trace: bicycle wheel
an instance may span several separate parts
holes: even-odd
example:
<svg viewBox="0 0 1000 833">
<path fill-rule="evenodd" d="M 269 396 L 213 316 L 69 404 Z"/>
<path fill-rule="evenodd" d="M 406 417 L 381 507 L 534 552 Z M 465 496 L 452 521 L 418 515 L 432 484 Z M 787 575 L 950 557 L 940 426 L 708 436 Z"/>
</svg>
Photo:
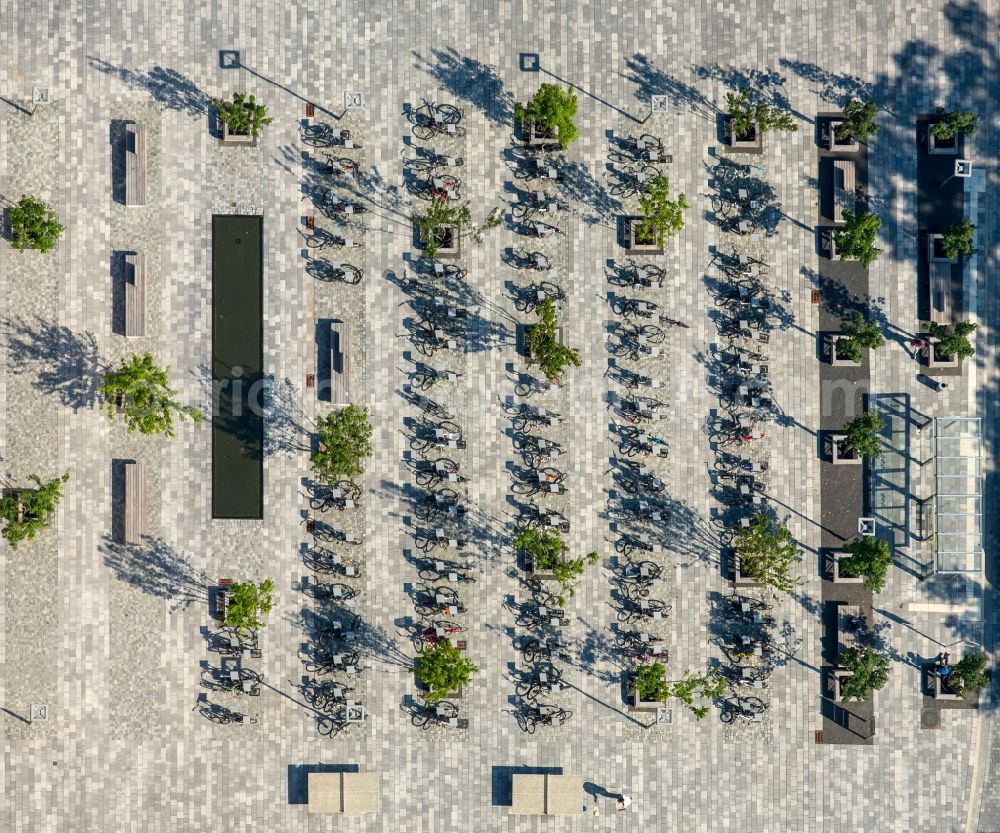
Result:
<svg viewBox="0 0 1000 833">
<path fill-rule="evenodd" d="M 740 706 L 752 712 L 757 715 L 764 713 L 768 708 L 768 704 L 759 697 L 744 697 L 740 698 Z"/>
<path fill-rule="evenodd" d="M 731 724 L 736 720 L 737 712 L 733 709 L 729 708 L 723 710 L 720 715 L 721 722 L 727 724 Z"/>
<path fill-rule="evenodd" d="M 625 197 L 631 197 L 638 193 L 638 189 L 634 184 L 623 183 L 611 186 L 609 191 L 612 196 Z"/>
<path fill-rule="evenodd" d="M 446 134 L 457 138 L 464 138 L 466 135 L 466 130 L 463 126 L 459 126 L 455 128 L 454 132 L 449 132 Z"/>
<path fill-rule="evenodd" d="M 456 106 L 448 104 L 439 104 L 434 107 L 438 119 L 447 124 L 458 124 L 462 118 L 462 113 Z"/>
<path fill-rule="evenodd" d="M 663 342 L 665 338 L 665 331 L 655 325 L 644 325 L 639 330 L 640 334 L 644 336 L 650 344 L 658 344 Z"/>
<path fill-rule="evenodd" d="M 413 715 L 411 719 L 412 725 L 418 728 L 427 728 L 431 720 L 432 714 L 427 711 L 423 711 Z"/>
<path fill-rule="evenodd" d="M 433 138 L 436 134 L 436 130 L 428 124 L 420 123 L 414 125 L 411 131 L 415 137 L 423 141 L 427 141 Z"/>
</svg>

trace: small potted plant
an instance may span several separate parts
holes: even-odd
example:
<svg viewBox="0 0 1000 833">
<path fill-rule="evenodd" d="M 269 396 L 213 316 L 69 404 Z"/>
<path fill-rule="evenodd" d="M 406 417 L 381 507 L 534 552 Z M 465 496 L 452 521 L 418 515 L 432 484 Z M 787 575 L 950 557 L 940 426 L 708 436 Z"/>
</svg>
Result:
<svg viewBox="0 0 1000 833">
<path fill-rule="evenodd" d="M 928 356 L 928 362 L 930 367 L 940 367 L 957 366 L 962 359 L 969 358 L 976 352 L 969 338 L 978 328 L 978 324 L 971 322 L 957 322 L 952 325 L 951 329 L 937 322 L 931 322 L 929 326 L 930 342 L 930 350 Z"/>
<path fill-rule="evenodd" d="M 13 248 L 18 250 L 33 249 L 43 253 L 50 251 L 56 244 L 65 228 L 57 221 L 55 213 L 44 201 L 32 195 L 22 195 L 18 203 L 12 206 L 8 212 L 11 230 L 11 241 Z"/>
<path fill-rule="evenodd" d="M 263 127 L 272 123 L 273 119 L 268 116 L 266 105 L 256 103 L 255 96 L 236 92 L 231 103 L 221 99 L 213 100 L 212 105 L 222 126 L 221 141 L 223 146 L 246 145 L 254 145 Z"/>
<path fill-rule="evenodd" d="M 726 97 L 728 114 L 724 122 L 727 141 L 733 150 L 741 151 L 758 152 L 762 150 L 763 135 L 768 132 L 777 130 L 793 132 L 797 131 L 798 127 L 790 113 L 766 102 L 754 102 L 750 87 L 743 87 L 736 93 L 728 93 Z"/>
<path fill-rule="evenodd" d="M 833 673 L 834 701 L 847 703 L 866 700 L 870 698 L 874 692 L 884 687 L 888 681 L 889 667 L 887 659 L 869 646 L 844 649 L 838 656 L 838 667 Z"/>
<path fill-rule="evenodd" d="M 832 464 L 860 464 L 864 458 L 876 459 L 883 454 L 883 446 L 878 435 L 884 428 L 884 422 L 878 410 L 865 412 L 847 423 L 844 427 L 844 433 L 832 434 Z"/>
<path fill-rule="evenodd" d="M 828 148 L 832 151 L 854 152 L 860 148 L 859 144 L 878 132 L 879 128 L 876 122 L 877 109 L 873 101 L 862 102 L 857 100 L 851 100 L 845 105 L 843 118 L 831 120 L 828 133 Z"/>
<path fill-rule="evenodd" d="M 862 363 L 865 349 L 877 349 L 883 345 L 885 340 L 880 327 L 876 322 L 867 320 L 863 313 L 855 311 L 850 322 L 843 322 L 841 332 L 832 335 L 831 364 L 836 365 L 850 365 L 857 366 Z"/>
<path fill-rule="evenodd" d="M 636 710 L 655 710 L 664 705 L 671 693 L 671 688 L 666 679 L 666 666 L 658 661 L 648 665 L 640 665 L 635 671 L 629 687 L 632 708 Z"/>
<path fill-rule="evenodd" d="M 831 245 L 831 257 L 839 256 L 841 260 L 858 260 L 862 267 L 866 268 L 877 259 L 883 251 L 874 245 L 881 225 L 880 217 L 865 210 L 855 212 L 845 208 L 842 213 L 844 220 L 844 226 L 833 229 L 830 239 Z"/>
<path fill-rule="evenodd" d="M 936 112 L 940 118 L 930 128 L 928 134 L 928 152 L 932 154 L 957 155 L 958 151 L 958 134 L 970 136 L 974 135 L 977 129 L 978 119 L 977 114 L 966 111 L 955 111 L 947 112 L 941 107 L 937 107 Z"/>
<path fill-rule="evenodd" d="M 867 536 L 852 541 L 845 545 L 846 554 L 839 554 L 834 559 L 834 582 L 861 582 L 874 593 L 882 592 L 887 579 L 888 568 L 891 564 L 891 557 L 888 542 Z"/>
<path fill-rule="evenodd" d="M 424 691 L 424 699 L 431 705 L 449 697 L 461 697 L 463 688 L 470 683 L 473 674 L 480 669 L 465 657 L 460 649 L 449 641 L 443 639 L 437 641 L 434 645 L 423 649 L 414 662 L 413 669 L 418 686 Z"/>
<path fill-rule="evenodd" d="M 541 86 L 527 105 L 515 104 L 513 113 L 522 126 L 522 132 L 527 144 L 536 146 L 557 143 L 565 150 L 578 136 L 578 130 L 574 122 L 577 108 L 576 93 L 570 88 L 564 90 L 556 84 L 546 83 Z"/>
</svg>

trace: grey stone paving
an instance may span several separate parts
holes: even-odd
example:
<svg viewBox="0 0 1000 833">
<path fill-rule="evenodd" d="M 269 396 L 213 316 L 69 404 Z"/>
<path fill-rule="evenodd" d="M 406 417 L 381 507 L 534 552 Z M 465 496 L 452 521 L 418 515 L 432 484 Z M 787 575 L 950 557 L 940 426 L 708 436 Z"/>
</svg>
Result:
<svg viewBox="0 0 1000 833">
<path fill-rule="evenodd" d="M 8 201 L 29 190 L 53 202 L 68 230 L 55 252 L 45 258 L 0 247 L 0 308 L 6 324 L 0 379 L 0 451 L 8 478 L 73 472 L 54 529 L 0 560 L 0 697 L 5 714 L 3 829 L 16 831 L 173 829 L 538 830 L 543 821 L 509 815 L 503 801 L 510 766 L 556 766 L 597 786 L 580 817 L 554 822 L 564 829 L 998 830 L 995 721 L 989 709 L 947 712 L 938 731 L 919 731 L 919 672 L 907 659 L 992 636 L 979 604 L 958 607 L 900 567 L 876 605 L 896 660 L 889 685 L 877 696 L 878 734 L 872 749 L 818 747 L 819 689 L 818 467 L 811 428 L 819 424 L 811 276 L 818 266 L 814 238 L 816 149 L 810 117 L 870 90 L 886 109 L 871 153 L 871 194 L 884 219 L 883 256 L 871 269 L 871 288 L 900 332 L 916 332 L 913 118 L 939 104 L 974 107 L 984 119 L 973 150 L 985 173 L 969 206 L 981 224 L 983 253 L 968 272 L 980 322 L 996 322 L 996 297 L 988 291 L 997 221 L 989 196 L 995 177 L 996 4 L 899 2 L 832 13 L 825 4 L 569 4 L 547 9 L 520 2 L 396 6 L 351 2 L 336 9 L 273 4 L 72 2 L 53 13 L 14 3 L 0 9 L 0 191 Z M 720 232 L 702 216 L 710 209 L 707 165 L 718 155 L 714 107 L 749 73 L 802 116 L 798 134 L 768 138 L 761 158 L 786 217 L 766 243 L 773 281 L 795 319 L 770 359 L 776 397 L 791 420 L 768 430 L 773 492 L 804 548 L 802 588 L 779 606 L 791 657 L 775 674 L 767 724 L 745 732 L 673 707 L 671 725 L 642 731 L 623 712 L 611 631 L 609 461 L 616 452 L 608 432 L 606 263 L 624 256 L 616 241 L 617 205 L 606 191 L 607 131 L 657 132 L 674 158 L 668 175 L 693 205 L 684 231 L 656 258 L 671 279 L 655 301 L 690 328 L 672 330 L 658 376 L 670 381 L 669 460 L 661 468 L 682 522 L 670 530 L 671 669 L 700 668 L 713 653 L 709 595 L 726 590 L 710 540 L 707 417 L 717 403 L 704 362 L 716 335 L 705 278 Z M 564 413 L 570 547 L 603 555 L 568 606 L 572 690 L 562 696 L 576 716 L 566 729 L 524 737 L 510 713 L 513 618 L 501 602 L 522 592 L 512 570 L 507 464 L 515 458 L 499 402 L 515 398 L 513 376 L 528 369 L 513 347 L 519 314 L 504 284 L 527 279 L 504 265 L 500 254 L 521 241 L 505 226 L 463 252 L 470 292 L 480 296 L 478 333 L 508 334 L 454 358 L 464 374 L 448 396 L 468 437 L 467 489 L 476 531 L 478 581 L 468 593 L 469 652 L 482 669 L 462 705 L 473 725 L 466 736 L 419 733 L 402 708 L 415 686 L 397 657 L 408 653 L 412 543 L 404 419 L 417 413 L 400 395 L 415 352 L 404 328 L 407 296 L 392 279 L 413 269 L 412 197 L 403 186 L 403 157 L 412 154 L 403 106 L 428 98 L 465 108 L 463 191 L 478 219 L 512 195 L 504 151 L 511 145 L 510 104 L 552 79 L 578 85 L 580 140 L 566 152 L 564 237 L 547 242 L 566 290 L 565 337 L 584 357 L 564 387 L 531 399 Z M 132 438 L 93 407 L 96 372 L 135 349 L 151 349 L 187 402 L 210 402 L 210 216 L 235 211 L 265 213 L 265 368 L 270 378 L 264 522 L 211 521 L 209 428 L 182 425 L 172 443 Z M 345 313 L 354 321 L 354 399 L 372 410 L 376 436 L 363 505 L 349 521 L 364 531 L 367 576 L 358 606 L 378 647 L 368 660 L 364 695 L 370 718 L 362 731 L 325 739 L 299 691 L 304 619 L 313 602 L 302 590 L 309 442 L 314 418 L 328 409 L 304 383 L 317 369 L 317 320 Z M 366 271 L 360 287 L 330 285 L 307 274 L 302 231 L 311 174 L 299 134 L 306 100 L 317 102 L 317 119 L 363 133 L 364 246 L 346 258 Z M 209 581 L 273 577 L 277 604 L 262 640 L 266 692 L 250 709 L 260 722 L 253 727 L 214 726 L 198 711 L 210 620 L 205 589 Z M 948 394 L 931 393 L 897 340 L 872 358 L 874 390 L 911 393 L 916 409 L 930 415 L 988 412 L 998 389 L 993 332 L 985 326 L 977 358 Z M 380 816 L 331 820 L 306 814 L 301 766 L 352 764 L 382 773 Z M 143 459 L 151 467 L 150 540 L 132 551 L 111 547 L 111 458 Z M 149 334 L 134 345 L 111 331 L 113 252 L 142 245 L 150 254 Z M 150 204 L 139 210 L 113 202 L 113 123 L 141 118 L 150 128 Z M 210 133 L 207 100 L 239 88 L 267 102 L 275 119 L 255 150 L 221 149 Z M 625 789 L 636 799 L 631 815 L 619 818 L 606 794 Z M 33 84 L 48 85 L 52 103 L 27 116 Z M 30 703 L 48 703 L 49 722 L 25 724 Z M 347 90 L 363 91 L 366 108 L 341 114 Z M 668 113 L 647 118 L 651 94 L 669 95 Z M 221 68 L 222 49 L 240 49 L 243 69 Z M 539 53 L 540 73 L 519 70 L 521 52 Z"/>
</svg>

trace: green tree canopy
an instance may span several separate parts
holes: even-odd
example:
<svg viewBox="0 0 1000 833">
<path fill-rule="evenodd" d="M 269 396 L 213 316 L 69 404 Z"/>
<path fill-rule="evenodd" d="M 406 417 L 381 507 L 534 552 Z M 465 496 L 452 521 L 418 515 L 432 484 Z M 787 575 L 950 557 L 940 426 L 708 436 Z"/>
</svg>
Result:
<svg viewBox="0 0 1000 833">
<path fill-rule="evenodd" d="M 530 353 L 529 364 L 538 366 L 548 381 L 559 380 L 567 366 L 579 367 L 581 360 L 578 351 L 561 343 L 558 338 L 558 329 L 559 325 L 556 305 L 553 299 L 547 297 L 535 307 L 538 320 L 527 333 L 527 342 Z"/>
<path fill-rule="evenodd" d="M 853 99 L 844 106 L 844 118 L 836 133 L 836 138 L 842 142 L 852 137 L 860 141 L 864 141 L 871 136 L 876 134 L 879 129 L 876 119 L 877 115 L 877 108 L 873 101 L 862 102 Z"/>
<path fill-rule="evenodd" d="M 839 563 L 839 571 L 843 576 L 864 578 L 864 586 L 876 593 L 881 592 L 886 583 L 888 568 L 891 564 L 890 548 L 886 541 L 866 536 L 847 543 L 844 548 L 849 554 L 847 558 L 842 558 Z"/>
<path fill-rule="evenodd" d="M 840 356 L 856 362 L 862 361 L 864 349 L 877 349 L 885 343 L 881 328 L 877 322 L 867 320 L 863 313 L 855 311 L 850 322 L 844 322 L 841 327 L 841 333 L 849 338 L 839 340 L 837 346 Z"/>
<path fill-rule="evenodd" d="M 955 111 L 947 112 L 939 106 L 935 111 L 944 117 L 930 128 L 935 139 L 946 141 L 951 140 L 958 132 L 970 136 L 974 135 L 977 129 L 978 117 L 975 113 L 967 111 Z"/>
<path fill-rule="evenodd" d="M 644 216 L 638 229 L 645 238 L 655 234 L 658 248 L 664 246 L 666 238 L 680 231 L 684 225 L 684 211 L 688 206 L 684 193 L 678 194 L 677 200 L 671 200 L 669 196 L 669 178 L 661 175 L 653 178 L 646 186 L 644 194 L 639 198 L 639 204 Z"/>
<path fill-rule="evenodd" d="M 339 480 L 356 476 L 363 472 L 363 460 L 373 453 L 371 442 L 372 430 L 367 409 L 351 404 L 317 419 L 320 449 L 312 458 L 312 465 L 318 479 L 324 484 L 333 485 Z"/>
<path fill-rule="evenodd" d="M 961 256 L 969 257 L 976 252 L 973 242 L 977 227 L 964 217 L 960 222 L 946 229 L 942 236 L 942 245 L 946 255 L 950 260 Z"/>
<path fill-rule="evenodd" d="M 244 93 L 234 92 L 232 103 L 221 99 L 212 100 L 212 105 L 216 112 L 219 119 L 227 124 L 230 132 L 237 135 L 251 135 L 256 138 L 263 127 L 272 123 L 273 119 L 268 116 L 266 105 L 257 103 L 253 95 L 248 96 Z"/>
<path fill-rule="evenodd" d="M 34 249 L 44 253 L 53 248 L 64 230 L 56 218 L 55 212 L 42 200 L 32 195 L 22 195 L 18 203 L 9 209 L 9 214 L 12 236 L 12 245 L 17 250 Z"/>
<path fill-rule="evenodd" d="M 791 575 L 791 569 L 798 557 L 798 547 L 789 530 L 763 513 L 758 513 L 752 518 L 750 526 L 739 530 L 734 545 L 740 559 L 741 571 L 773 589 L 788 593 L 800 581 Z"/>
<path fill-rule="evenodd" d="M 975 353 L 975 349 L 969 340 L 970 336 L 978 329 L 978 325 L 971 322 L 956 322 L 950 331 L 946 326 L 931 321 L 929 328 L 931 337 L 937 340 L 936 350 L 943 356 L 947 358 L 952 358 L 956 356 L 960 359 L 971 357 Z"/>
<path fill-rule="evenodd" d="M 425 699 L 430 703 L 436 703 L 450 695 L 469 683 L 473 674 L 480 669 L 465 657 L 460 649 L 447 640 L 439 640 L 433 646 L 424 648 L 416 659 L 414 665 L 415 675 L 419 682 L 428 689 Z"/>
<path fill-rule="evenodd" d="M 696 674 L 689 670 L 685 670 L 682 679 L 668 684 L 669 689 L 668 697 L 676 697 L 689 708 L 698 720 L 704 718 L 709 710 L 707 705 L 694 706 L 694 698 L 697 694 L 702 700 L 711 702 L 724 694 L 727 687 L 726 679 L 714 671 L 701 674 Z"/>
<path fill-rule="evenodd" d="M 790 112 L 781 109 L 770 103 L 757 100 L 750 87 L 743 87 L 736 93 L 727 93 L 726 99 L 728 112 L 732 121 L 733 136 L 745 136 L 750 134 L 755 127 L 762 134 L 775 131 L 797 132 L 798 126 Z"/>
<path fill-rule="evenodd" d="M 6 494 L 0 501 L 0 519 L 4 524 L 2 535 L 14 550 L 24 540 L 33 540 L 39 531 L 47 527 L 63 494 L 63 486 L 69 479 L 69 471 L 49 481 L 42 481 L 38 475 L 32 474 L 28 479 L 35 483 L 36 488 L 19 490 L 16 497 L 12 494 Z"/>
<path fill-rule="evenodd" d="M 251 582 L 233 584 L 229 587 L 225 623 L 239 633 L 261 630 L 265 625 L 263 618 L 272 611 L 274 583 L 270 578 L 258 584 Z"/>
<path fill-rule="evenodd" d="M 584 557 L 570 558 L 565 555 L 568 549 L 558 532 L 553 530 L 541 530 L 534 527 L 524 526 L 516 530 L 513 540 L 514 547 L 521 550 L 533 561 L 535 572 L 551 572 L 563 591 L 558 600 L 560 605 L 565 605 L 567 593 L 571 598 L 575 593 L 576 582 L 583 575 L 587 564 L 596 564 L 600 559 L 596 552 L 589 553 Z"/>
<path fill-rule="evenodd" d="M 841 681 L 841 694 L 844 702 L 867 700 L 874 691 L 883 688 L 888 681 L 889 667 L 887 659 L 869 646 L 846 649 L 839 654 L 838 665 L 852 674 Z"/>
<path fill-rule="evenodd" d="M 841 259 L 857 259 L 865 269 L 878 258 L 883 250 L 874 246 L 881 224 L 879 216 L 865 210 L 855 212 L 845 208 L 842 213 L 845 222 L 844 226 L 835 228 L 833 234 L 838 253 Z"/>
<path fill-rule="evenodd" d="M 564 90 L 556 84 L 546 83 L 541 86 L 527 105 L 515 104 L 514 109 L 515 116 L 523 123 L 531 123 L 544 130 L 554 130 L 561 147 L 565 149 L 578 138 L 578 130 L 574 122 L 577 109 L 577 96 L 571 88 Z"/>
<path fill-rule="evenodd" d="M 456 201 L 441 197 L 434 197 L 430 201 L 427 211 L 421 215 L 413 215 L 412 219 L 417 228 L 422 249 L 425 256 L 429 258 L 435 257 L 442 244 L 437 235 L 438 228 L 442 226 L 452 226 L 457 237 L 469 237 L 478 245 L 482 244 L 484 232 L 497 227 L 502 223 L 503 211 L 495 208 L 480 225 L 474 224 L 468 201 Z"/>
<path fill-rule="evenodd" d="M 974 652 L 966 655 L 957 663 L 953 666 L 946 679 L 949 687 L 955 694 L 961 695 L 969 690 L 978 691 L 989 686 L 990 682 L 989 674 L 986 670 L 986 658 L 982 653 Z"/>
<path fill-rule="evenodd" d="M 162 434 L 168 437 L 174 436 L 173 423 L 174 414 L 183 420 L 190 419 L 199 425 L 203 420 L 202 414 L 197 408 L 181 405 L 176 399 L 177 392 L 168 385 L 169 367 L 161 368 L 156 365 L 151 354 L 147 352 L 141 355 L 136 354 L 124 361 L 119 370 L 106 373 L 100 390 L 109 418 L 116 419 L 117 400 L 121 400 L 124 413 L 124 419 L 129 433 L 136 430 L 144 434 Z"/>
<path fill-rule="evenodd" d="M 882 455 L 884 449 L 879 435 L 885 426 L 884 421 L 878 410 L 870 410 L 863 413 L 846 423 L 844 427 L 845 440 L 858 456 L 876 459 Z"/>
<path fill-rule="evenodd" d="M 666 702 L 673 692 L 673 687 L 665 680 L 665 666 L 658 661 L 648 665 L 639 665 L 636 669 L 633 681 L 633 689 L 641 700 Z"/>
</svg>

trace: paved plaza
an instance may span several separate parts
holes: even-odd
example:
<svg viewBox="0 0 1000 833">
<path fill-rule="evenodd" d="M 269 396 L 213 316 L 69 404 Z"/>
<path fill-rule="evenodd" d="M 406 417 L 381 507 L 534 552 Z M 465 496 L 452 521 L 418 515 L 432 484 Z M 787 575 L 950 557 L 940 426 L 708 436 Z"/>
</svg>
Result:
<svg viewBox="0 0 1000 833">
<path fill-rule="evenodd" d="M 0 829 L 20 833 L 56 831 L 537 831 L 1000 831 L 1000 735 L 989 690 L 976 710 L 941 710 L 937 727 L 922 728 L 921 665 L 941 652 L 992 646 L 994 523 L 985 516 L 986 575 L 929 578 L 934 544 L 905 535 L 874 611 L 875 627 L 891 663 L 890 683 L 876 695 L 871 745 L 823 744 L 819 462 L 817 433 L 823 413 L 817 358 L 817 114 L 838 110 L 852 95 L 878 102 L 881 129 L 868 151 L 868 202 L 884 221 L 869 294 L 896 334 L 870 361 L 871 390 L 922 416 L 983 416 L 985 507 L 995 504 L 997 294 L 988 278 L 996 269 L 998 10 L 996 0 L 712 3 L 345 2 L 317 4 L 68 0 L 56 5 L 0 1 L 0 198 L 5 206 L 32 192 L 53 204 L 67 230 L 53 253 L 18 252 L 0 241 L 0 456 L 6 485 L 71 473 L 53 528 L 0 559 L 0 711 L 4 735 Z M 662 721 L 624 706 L 623 665 L 614 644 L 613 546 L 614 368 L 609 373 L 609 263 L 624 260 L 617 221 L 638 203 L 612 193 L 607 153 L 622 134 L 655 133 L 673 157 L 665 171 L 690 204 L 684 229 L 652 260 L 667 271 L 660 311 L 688 326 L 669 329 L 662 356 L 642 361 L 641 371 L 665 380 L 667 459 L 656 463 L 673 510 L 664 537 L 671 678 L 718 663 L 717 603 L 731 588 L 720 569 L 707 421 L 719 405 L 708 359 L 716 342 L 713 255 L 730 243 L 710 218 L 710 168 L 718 161 L 725 94 L 748 82 L 794 112 L 799 132 L 767 135 L 760 164 L 781 208 L 780 223 L 760 244 L 785 315 L 771 342 L 770 375 L 783 418 L 767 425 L 771 504 L 802 546 L 801 585 L 774 604 L 781 655 L 762 724 L 724 726 L 715 707 L 702 722 L 674 699 Z M 464 301 L 474 313 L 465 349 L 446 356 L 458 379 L 434 395 L 452 407 L 468 445 L 460 458 L 476 584 L 462 588 L 469 657 L 481 668 L 460 703 L 468 729 L 422 731 L 411 726 L 414 551 L 410 425 L 420 414 L 403 389 L 420 356 L 409 336 L 414 312 L 407 280 L 419 266 L 411 216 L 423 204 L 406 188 L 406 163 L 419 153 L 405 112 L 426 100 L 459 106 L 468 135 L 448 145 L 476 221 L 501 208 L 506 220 L 478 245 L 463 241 Z M 211 427 L 181 423 L 173 440 L 132 436 L 98 409 L 100 373 L 140 349 L 168 365 L 182 400 L 211 411 L 211 215 L 263 214 L 266 406 L 263 522 L 212 520 Z M 329 322 L 351 322 L 351 400 L 370 409 L 375 434 L 360 509 L 343 517 L 367 572 L 355 610 L 363 620 L 365 725 L 328 738 L 302 690 L 313 577 L 305 564 L 308 468 L 316 418 L 332 409 L 305 380 L 329 368 Z M 553 500 L 571 523 L 570 550 L 600 554 L 566 607 L 568 725 L 522 733 L 514 716 L 520 638 L 512 608 L 524 595 L 514 552 L 509 405 L 526 401 L 558 411 L 569 495 Z M 904 335 L 917 333 L 917 117 L 940 105 L 979 113 L 964 206 L 979 235 L 965 279 L 970 319 L 980 321 L 976 355 L 944 392 L 921 380 Z M 513 106 L 548 81 L 575 87 L 580 137 L 565 153 L 558 238 L 527 244 L 508 215 L 520 185 L 512 175 Z M 270 579 L 276 604 L 261 635 L 263 695 L 238 701 L 202 686 L 215 664 L 209 591 L 221 579 Z M 565 292 L 563 337 L 583 358 L 560 387 L 526 400 L 514 388 L 528 366 L 519 348 L 527 318 L 511 295 L 532 280 L 506 262 L 520 245 L 547 254 Z M 342 228 L 362 245 L 343 256 L 310 250 L 304 228 L 318 181 L 315 150 L 302 140 L 307 102 L 316 105 L 312 122 L 351 130 L 363 215 Z M 510 813 L 512 773 L 560 773 L 584 779 L 580 813 L 552 820 Z M 344 816 L 307 812 L 309 772 L 379 772 L 379 814 Z M 149 533 L 138 548 L 115 544 L 112 460 L 142 460 L 149 471 Z M 254 93 L 275 118 L 254 148 L 220 148 L 209 103 L 238 89 Z M 916 526 L 919 501 L 934 492 L 931 434 L 912 430 L 896 449 L 906 489 L 885 523 Z M 146 252 L 146 336 L 127 340 L 112 330 L 120 252 Z M 120 127 L 131 119 L 148 127 L 148 204 L 140 208 L 120 203 Z M 365 272 L 358 287 L 316 279 L 319 257 L 349 262 Z M 254 725 L 219 725 L 204 718 L 205 697 L 249 712 Z M 635 799 L 627 815 L 614 811 L 620 792 Z M 32 103 L 32 88 L 47 88 L 48 102 Z"/>
</svg>

